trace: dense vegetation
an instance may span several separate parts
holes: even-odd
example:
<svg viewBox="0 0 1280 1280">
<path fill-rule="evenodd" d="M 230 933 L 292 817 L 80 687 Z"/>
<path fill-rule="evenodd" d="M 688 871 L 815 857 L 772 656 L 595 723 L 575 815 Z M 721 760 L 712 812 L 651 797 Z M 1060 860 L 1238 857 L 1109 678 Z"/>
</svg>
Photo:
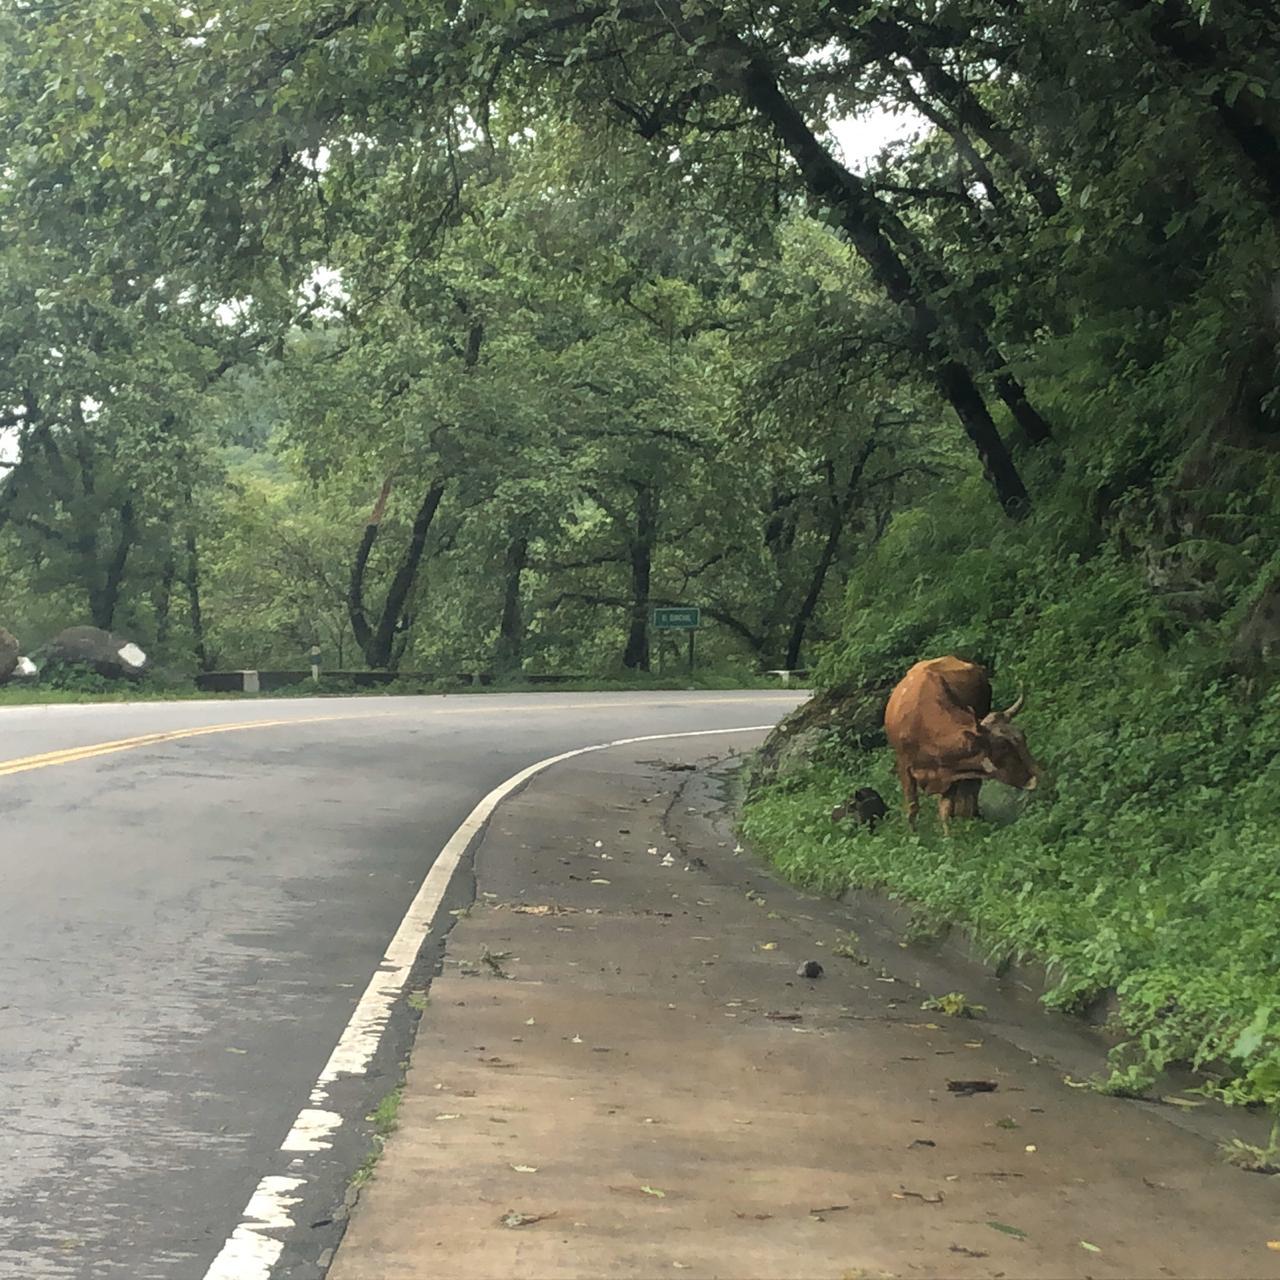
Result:
<svg viewBox="0 0 1280 1280">
<path fill-rule="evenodd" d="M 1280 637 L 1280 365 L 1274 273 L 1280 226 L 1280 18 L 1254 0 L 818 0 L 762 8 L 739 0 L 537 5 L 384 0 L 14 1 L 0 13 L 0 396 L 8 453 L 0 472 L 0 622 L 26 639 L 83 620 L 135 634 L 175 667 L 291 664 L 317 639 L 329 665 L 601 673 L 657 665 L 651 606 L 702 603 L 711 659 L 744 670 L 813 661 L 835 717 L 804 763 L 755 800 L 749 826 L 793 872 L 831 885 L 876 882 L 975 926 L 992 944 L 1052 959 L 1065 1005 L 1119 987 L 1135 1071 L 1177 1058 L 1212 1063 L 1239 1100 L 1280 1095 L 1277 644 Z M 1010 821 L 941 838 L 837 834 L 824 814 L 845 786 L 889 777 L 867 710 L 911 660 L 947 650 L 990 662 L 1002 687 L 1028 682 L 1027 730 L 1056 784 Z M 903 113 L 908 135 L 863 166 L 845 163 L 832 128 L 883 111 Z"/>
</svg>

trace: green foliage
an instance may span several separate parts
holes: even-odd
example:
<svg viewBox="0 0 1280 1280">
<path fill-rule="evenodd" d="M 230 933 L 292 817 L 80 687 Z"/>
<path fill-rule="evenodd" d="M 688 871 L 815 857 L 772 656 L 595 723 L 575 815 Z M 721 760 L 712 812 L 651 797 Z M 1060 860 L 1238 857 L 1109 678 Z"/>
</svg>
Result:
<svg viewBox="0 0 1280 1280">
<path fill-rule="evenodd" d="M 965 994 L 960 992 L 952 992 L 924 1001 L 921 1006 L 922 1010 L 938 1012 L 950 1017 L 963 1018 L 977 1018 L 986 1012 L 985 1006 L 971 1002 Z"/>
<path fill-rule="evenodd" d="M 1055 984 L 1046 999 L 1057 1008 L 1080 1009 L 1108 989 L 1118 992 L 1127 1037 L 1114 1087 L 1138 1088 L 1153 1070 L 1184 1061 L 1211 1073 L 1233 1102 L 1280 1099 L 1280 994 L 1272 961 L 1280 946 L 1280 871 L 1274 818 L 1280 726 L 1280 684 L 1253 691 L 1231 671 L 1230 653 L 1237 613 L 1191 627 L 1145 578 L 1142 565 L 1105 544 L 1090 558 L 1061 550 L 1063 518 L 1043 514 L 1027 529 L 980 530 L 958 505 L 941 517 L 933 506 L 899 516 L 876 552 L 851 579 L 843 638 L 829 650 L 820 675 L 824 685 L 859 676 L 892 683 L 918 657 L 954 652 L 994 667 L 997 702 L 1024 682 L 1030 692 L 1023 718 L 1031 747 L 1048 768 L 1049 785 L 1025 795 L 988 783 L 982 799 L 988 818 L 943 839 L 926 807 L 918 837 L 892 820 L 873 836 L 848 836 L 829 821 L 829 809 L 858 785 L 875 785 L 887 798 L 897 791 L 888 750 L 829 758 L 759 797 L 746 813 L 746 828 L 790 876 L 832 891 L 858 885 L 880 887 L 972 928 L 994 951 L 1036 958 L 1048 964 Z M 1252 591 L 1256 575 L 1271 572 L 1269 559 L 1233 557 L 1235 580 L 1217 580 L 1228 597 Z"/>
</svg>

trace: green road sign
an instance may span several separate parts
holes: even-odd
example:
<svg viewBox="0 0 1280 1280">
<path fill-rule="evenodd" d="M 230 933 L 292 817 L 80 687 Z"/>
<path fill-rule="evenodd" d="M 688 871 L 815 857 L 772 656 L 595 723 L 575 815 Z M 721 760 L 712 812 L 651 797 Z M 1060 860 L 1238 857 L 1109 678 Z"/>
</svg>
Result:
<svg viewBox="0 0 1280 1280">
<path fill-rule="evenodd" d="M 665 607 L 655 608 L 653 623 L 655 630 L 697 630 L 700 626 L 700 609 L 696 607 Z"/>
</svg>

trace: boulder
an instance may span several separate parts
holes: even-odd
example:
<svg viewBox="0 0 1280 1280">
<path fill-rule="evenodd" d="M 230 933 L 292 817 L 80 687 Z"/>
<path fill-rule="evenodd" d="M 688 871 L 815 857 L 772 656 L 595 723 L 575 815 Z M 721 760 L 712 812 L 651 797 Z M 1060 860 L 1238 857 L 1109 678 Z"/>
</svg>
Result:
<svg viewBox="0 0 1280 1280">
<path fill-rule="evenodd" d="M 45 657 L 48 662 L 86 667 L 107 678 L 139 679 L 147 670 L 149 663 L 147 655 L 135 644 L 126 639 L 95 627 L 73 627 L 60 632 L 46 646 Z"/>
<path fill-rule="evenodd" d="M 847 762 L 859 753 L 877 749 L 886 745 L 883 724 L 884 710 L 892 685 L 847 683 L 823 690 L 786 717 L 771 733 L 757 755 L 751 778 L 750 789 L 775 784 L 811 764 L 824 761 Z"/>
<path fill-rule="evenodd" d="M 20 656 L 20 646 L 16 638 L 6 630 L 0 627 L 0 683 L 4 683 L 13 673 L 17 668 Z"/>
</svg>

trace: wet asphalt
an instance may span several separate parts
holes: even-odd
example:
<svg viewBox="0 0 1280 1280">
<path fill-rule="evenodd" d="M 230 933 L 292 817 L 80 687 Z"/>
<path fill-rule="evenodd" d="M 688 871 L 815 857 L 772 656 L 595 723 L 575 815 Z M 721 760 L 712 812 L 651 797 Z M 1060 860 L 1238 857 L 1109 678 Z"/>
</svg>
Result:
<svg viewBox="0 0 1280 1280">
<path fill-rule="evenodd" d="M 583 694 L 382 699 L 298 699 L 0 709 L 0 1276 L 7 1280 L 120 1277 L 136 1280 L 200 1280 L 231 1231 L 293 1122 L 438 850 L 487 790 L 533 761 L 576 747 L 623 737 L 772 724 L 800 700 L 792 693 Z M 353 1173 L 369 1149 L 358 1124 L 328 1158 L 318 1206 L 299 1230 L 317 1233 L 305 1248 L 292 1241 L 276 1277 L 310 1277 Z M 5 775 L 5 762 L 122 739 L 212 725 L 278 720 L 284 723 L 179 739 Z M 390 1027 L 369 1082 L 345 1093 L 342 1105 L 361 1118 L 395 1084 L 413 1026 L 404 1009 Z"/>
</svg>

